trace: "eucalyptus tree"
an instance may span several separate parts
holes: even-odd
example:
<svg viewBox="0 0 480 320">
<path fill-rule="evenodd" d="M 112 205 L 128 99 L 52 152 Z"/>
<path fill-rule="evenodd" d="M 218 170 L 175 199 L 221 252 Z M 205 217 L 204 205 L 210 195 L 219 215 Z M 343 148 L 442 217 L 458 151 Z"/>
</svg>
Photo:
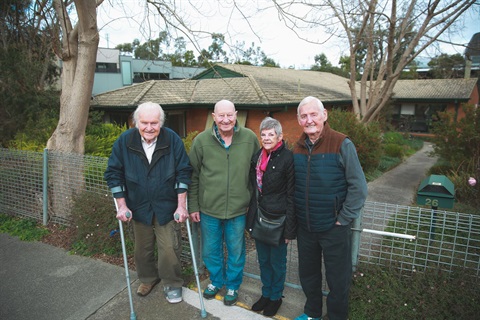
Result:
<svg viewBox="0 0 480 320">
<path fill-rule="evenodd" d="M 349 71 L 350 77 L 348 83 L 352 97 L 353 109 L 358 118 L 365 123 L 375 120 L 392 96 L 393 90 L 404 68 L 445 33 L 451 30 L 466 12 L 476 5 L 472 10 L 478 10 L 478 0 L 321 0 L 273 0 L 274 5 L 286 25 L 302 37 L 302 30 L 320 29 L 330 35 L 328 41 L 332 37 L 338 37 L 348 44 Z M 363 59 L 357 59 L 360 53 Z M 364 64 L 359 66 L 359 61 Z"/>
</svg>

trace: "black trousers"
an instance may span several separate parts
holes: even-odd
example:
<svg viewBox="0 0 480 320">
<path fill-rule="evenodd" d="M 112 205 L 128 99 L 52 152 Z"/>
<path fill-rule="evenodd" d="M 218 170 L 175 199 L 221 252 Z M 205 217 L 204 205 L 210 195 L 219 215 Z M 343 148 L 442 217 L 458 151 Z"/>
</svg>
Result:
<svg viewBox="0 0 480 320">
<path fill-rule="evenodd" d="M 310 317 L 314 317 L 318 318 L 322 317 L 323 296 L 322 293 L 322 254 L 324 259 L 326 279 L 329 290 L 327 297 L 327 313 L 330 320 L 346 320 L 348 316 L 348 305 L 349 293 L 352 277 L 351 224 L 344 226 L 335 226 L 328 231 L 313 233 L 299 227 L 298 234 L 299 274 L 302 287 L 307 299 L 304 308 L 304 313 Z"/>
</svg>

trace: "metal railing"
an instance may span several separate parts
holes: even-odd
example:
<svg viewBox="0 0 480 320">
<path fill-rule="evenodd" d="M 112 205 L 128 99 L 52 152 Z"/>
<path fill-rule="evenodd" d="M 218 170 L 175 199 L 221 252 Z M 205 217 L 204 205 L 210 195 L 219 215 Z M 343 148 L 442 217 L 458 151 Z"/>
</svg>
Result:
<svg viewBox="0 0 480 320">
<path fill-rule="evenodd" d="M 354 228 L 354 235 L 360 240 L 355 242 L 353 255 L 355 264 L 372 264 L 393 267 L 403 271 L 420 272 L 430 268 L 449 272 L 461 268 L 480 277 L 480 215 L 465 214 L 425 208 L 370 202 L 366 201 L 361 221 Z M 107 197 L 114 211 L 114 205 L 109 191 L 103 177 L 107 162 L 106 158 L 54 152 L 34 152 L 6 149 L 0 149 L 0 213 L 34 218 L 40 221 L 68 224 L 70 208 L 72 204 L 72 193 L 87 191 Z M 286 285 L 294 287 L 300 287 L 298 276 L 298 254 L 296 241 L 292 241 L 288 247 Z M 259 269 L 253 240 L 247 237 L 247 254 L 245 274 L 259 279 Z M 189 248 L 185 245 L 183 258 L 189 258 Z M 196 224 L 193 229 L 198 238 L 198 231 Z M 404 237 L 387 235 L 389 234 L 405 235 Z"/>
</svg>

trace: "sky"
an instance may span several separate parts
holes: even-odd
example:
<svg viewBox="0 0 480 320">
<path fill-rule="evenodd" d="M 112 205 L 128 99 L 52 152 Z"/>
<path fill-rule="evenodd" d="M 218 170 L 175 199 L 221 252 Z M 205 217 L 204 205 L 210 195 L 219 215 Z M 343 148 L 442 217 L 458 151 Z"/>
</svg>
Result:
<svg viewBox="0 0 480 320">
<path fill-rule="evenodd" d="M 301 34 L 318 43 L 310 43 L 302 40 L 279 19 L 276 9 L 267 7 L 271 1 L 263 0 L 258 0 L 254 2 L 265 7 L 264 11 L 248 19 L 250 25 L 246 24 L 245 18 L 230 10 L 213 5 L 217 1 L 201 0 L 179 0 L 176 12 L 185 14 L 190 24 L 196 29 L 206 30 L 225 34 L 227 43 L 244 42 L 247 49 L 253 42 L 263 50 L 268 57 L 274 59 L 283 68 L 308 69 L 314 64 L 314 57 L 321 53 L 325 53 L 329 61 L 334 65 L 338 65 L 340 56 L 349 54 L 345 41 L 339 41 L 336 37 L 330 38 L 327 33 L 305 31 Z M 146 15 L 145 0 L 112 0 L 104 2 L 98 10 L 98 24 L 100 31 L 100 47 L 111 48 L 123 43 L 130 43 L 137 38 L 142 43 L 151 38 L 157 38 L 161 28 L 157 26 L 151 14 Z M 456 43 L 466 45 L 474 34 L 480 31 L 480 19 L 478 12 L 473 13 L 466 13 L 463 29 L 456 32 L 450 40 Z M 439 43 L 439 50 L 434 47 L 421 54 L 423 58 L 429 60 L 440 52 L 451 54 L 459 53 L 463 54 L 465 47 Z M 201 49 L 206 49 L 212 41 L 209 35 L 203 40 L 199 40 Z M 192 9 L 191 3 L 195 3 L 196 8 L 204 13 L 200 15 Z M 244 7 L 243 11 L 253 16 L 253 10 Z M 247 4 L 253 2 L 248 0 L 240 0 L 239 4 Z M 190 44 L 187 49 L 194 50 L 196 57 L 199 53 Z"/>
</svg>

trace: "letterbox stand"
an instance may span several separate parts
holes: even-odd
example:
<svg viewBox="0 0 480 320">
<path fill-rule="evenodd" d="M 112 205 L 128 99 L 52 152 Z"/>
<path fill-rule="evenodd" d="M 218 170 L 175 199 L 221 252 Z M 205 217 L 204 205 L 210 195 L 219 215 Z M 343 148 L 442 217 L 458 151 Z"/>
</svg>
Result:
<svg viewBox="0 0 480 320">
<path fill-rule="evenodd" d="M 438 207 L 449 208 L 453 208 L 454 200 L 454 185 L 445 175 L 431 175 L 421 182 L 417 195 L 417 204 L 431 206 L 431 218 L 430 234 L 429 236 L 431 242 L 434 237 L 437 214 Z"/>
</svg>

